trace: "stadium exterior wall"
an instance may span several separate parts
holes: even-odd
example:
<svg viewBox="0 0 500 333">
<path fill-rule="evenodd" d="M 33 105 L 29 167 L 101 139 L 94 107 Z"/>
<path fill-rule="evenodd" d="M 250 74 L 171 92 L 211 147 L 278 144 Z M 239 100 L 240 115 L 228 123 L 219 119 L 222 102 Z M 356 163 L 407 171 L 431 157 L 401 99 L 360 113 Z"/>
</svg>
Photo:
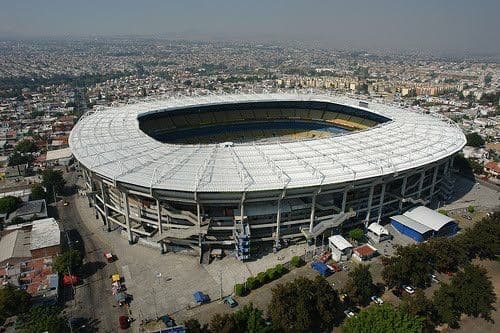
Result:
<svg viewBox="0 0 500 333">
<path fill-rule="evenodd" d="M 248 224 L 249 238 L 253 242 L 272 241 L 278 249 L 283 241 L 313 238 L 326 230 L 337 230 L 357 224 L 375 222 L 395 214 L 399 214 L 415 204 L 428 204 L 433 200 L 444 200 L 448 196 L 453 185 L 451 170 L 453 165 L 453 155 L 436 162 L 400 173 L 356 181 L 325 186 L 319 191 L 317 187 L 292 189 L 284 193 L 280 191 L 264 191 L 252 193 L 197 193 L 194 201 L 192 192 L 153 190 L 122 183 L 118 183 L 92 172 L 81 165 L 90 202 L 96 208 L 96 217 L 100 216 L 109 232 L 114 224 L 127 232 L 129 242 L 134 243 L 141 237 L 159 244 L 160 249 L 165 252 L 173 245 L 199 248 L 205 245 L 222 246 L 234 246 L 238 238 L 237 230 L 243 229 L 241 225 Z M 245 214 L 245 210 L 250 208 L 257 211 L 261 209 L 264 213 L 253 212 L 251 216 Z M 313 233 L 315 229 L 319 230 L 318 234 Z"/>
</svg>

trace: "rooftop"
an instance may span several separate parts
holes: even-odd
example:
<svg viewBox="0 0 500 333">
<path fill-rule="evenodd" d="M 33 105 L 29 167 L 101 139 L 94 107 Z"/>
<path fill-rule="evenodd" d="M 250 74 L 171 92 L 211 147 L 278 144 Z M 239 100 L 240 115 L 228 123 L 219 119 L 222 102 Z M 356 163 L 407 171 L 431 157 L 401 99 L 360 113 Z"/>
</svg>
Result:
<svg viewBox="0 0 500 333">
<path fill-rule="evenodd" d="M 53 246 L 60 245 L 61 237 L 61 232 L 58 224 L 54 218 L 47 218 L 45 219 L 37 220 L 33 222 L 33 226 L 31 232 L 31 245 L 30 250 L 34 250 L 48 247 Z"/>
<path fill-rule="evenodd" d="M 96 173 L 118 182 L 128 183 L 147 188 L 194 192 L 235 192 L 273 190 L 282 190 L 288 188 L 315 187 L 352 181 L 395 173 L 432 163 L 460 151 L 465 144 L 465 136 L 455 124 L 434 116 L 421 114 L 391 106 L 369 102 L 369 109 L 359 107 L 359 101 L 347 98 L 324 95 L 288 94 L 270 94 L 212 95 L 159 100 L 104 109 L 84 115 L 71 132 L 69 143 L 74 156 L 87 168 Z M 161 143 L 140 130 L 138 116 L 148 113 L 191 106 L 266 101 L 320 101 L 358 108 L 386 117 L 392 120 L 368 129 L 330 137 L 261 144 L 253 143 L 242 143 L 224 146 L 216 144 L 183 144 Z"/>
</svg>

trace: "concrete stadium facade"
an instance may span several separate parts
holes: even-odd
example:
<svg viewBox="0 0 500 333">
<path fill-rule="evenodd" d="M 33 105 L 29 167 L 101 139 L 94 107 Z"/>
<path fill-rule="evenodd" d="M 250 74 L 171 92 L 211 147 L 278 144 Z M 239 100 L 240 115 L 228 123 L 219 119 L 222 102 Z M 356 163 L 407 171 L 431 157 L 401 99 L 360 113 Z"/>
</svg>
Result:
<svg viewBox="0 0 500 333">
<path fill-rule="evenodd" d="M 446 199 L 452 189 L 453 156 L 465 146 L 465 136 L 456 125 L 445 119 L 392 106 L 327 95 L 277 93 L 273 94 L 226 95 L 174 98 L 110 108 L 87 114 L 77 123 L 70 136 L 70 147 L 82 170 L 89 199 L 109 232 L 113 225 L 121 227 L 131 243 L 139 241 L 155 245 L 163 252 L 179 247 L 188 247 L 196 250 L 225 247 L 235 248 L 238 258 L 249 259 L 254 243 L 271 242 L 277 250 L 288 241 L 310 240 L 325 233 L 335 233 L 346 227 L 381 220 L 389 216 L 402 213 L 411 206 Z M 176 137 L 176 130 L 181 127 L 189 133 L 203 127 L 204 134 L 212 124 L 243 124 L 251 122 L 279 122 L 296 120 L 339 126 L 350 131 L 322 137 L 276 139 L 260 142 L 206 142 L 199 144 L 162 141 L 161 137 Z"/>
</svg>

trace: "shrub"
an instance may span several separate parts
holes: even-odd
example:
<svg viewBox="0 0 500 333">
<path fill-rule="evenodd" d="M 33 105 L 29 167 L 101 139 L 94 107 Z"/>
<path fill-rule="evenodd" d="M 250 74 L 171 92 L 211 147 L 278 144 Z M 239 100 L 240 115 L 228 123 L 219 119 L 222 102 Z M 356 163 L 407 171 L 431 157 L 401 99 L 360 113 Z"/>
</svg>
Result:
<svg viewBox="0 0 500 333">
<path fill-rule="evenodd" d="M 446 216 L 448 215 L 446 210 L 442 209 L 439 209 L 438 212 L 439 213 L 443 215 L 447 215 Z"/>
<path fill-rule="evenodd" d="M 259 287 L 259 281 L 254 277 L 249 277 L 246 282 L 247 289 L 249 290 L 253 290 Z"/>
<path fill-rule="evenodd" d="M 274 268 L 270 268 L 266 270 L 266 274 L 268 279 L 268 281 L 272 281 L 279 277 L 277 274 L 276 270 Z"/>
<path fill-rule="evenodd" d="M 243 296 L 246 292 L 245 286 L 242 284 L 236 284 L 234 287 L 234 291 L 237 296 Z"/>
<path fill-rule="evenodd" d="M 291 259 L 290 263 L 292 267 L 300 267 L 303 263 L 302 259 L 298 256 L 293 256 Z"/>
<path fill-rule="evenodd" d="M 267 283 L 268 281 L 268 277 L 266 273 L 267 272 L 261 272 L 257 274 L 256 278 L 261 286 Z"/>
<path fill-rule="evenodd" d="M 286 273 L 286 268 L 281 264 L 277 264 L 275 267 L 276 275 L 277 273 L 277 278 L 280 277 Z"/>
<path fill-rule="evenodd" d="M 474 213 L 475 209 L 475 207 L 471 205 L 472 206 L 468 206 L 467 211 L 470 213 Z"/>
</svg>

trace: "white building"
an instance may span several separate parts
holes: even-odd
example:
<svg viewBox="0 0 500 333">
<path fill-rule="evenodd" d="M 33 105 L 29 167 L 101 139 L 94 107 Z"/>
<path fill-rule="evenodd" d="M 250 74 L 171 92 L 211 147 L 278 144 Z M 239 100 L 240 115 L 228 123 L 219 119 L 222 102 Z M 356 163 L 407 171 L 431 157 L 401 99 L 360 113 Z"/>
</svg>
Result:
<svg viewBox="0 0 500 333">
<path fill-rule="evenodd" d="M 340 235 L 333 235 L 328 238 L 329 243 L 329 247 L 331 251 L 332 255 L 332 259 L 336 261 L 341 261 L 350 259 L 352 252 L 353 247 L 345 238 Z"/>
<path fill-rule="evenodd" d="M 375 243 L 379 243 L 385 240 L 387 240 L 391 238 L 391 236 L 386 228 L 381 225 L 377 223 L 373 223 L 369 225 L 367 229 L 368 229 L 367 235 L 369 239 L 373 241 Z"/>
</svg>

